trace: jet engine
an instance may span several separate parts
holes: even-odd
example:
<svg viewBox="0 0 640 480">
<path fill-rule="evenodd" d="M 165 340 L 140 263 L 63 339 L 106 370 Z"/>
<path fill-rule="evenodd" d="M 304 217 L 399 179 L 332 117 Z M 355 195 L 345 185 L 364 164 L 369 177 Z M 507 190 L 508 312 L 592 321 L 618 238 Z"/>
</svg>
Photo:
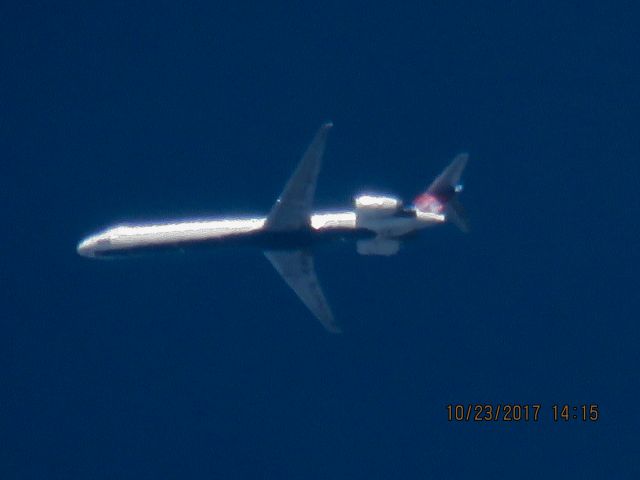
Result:
<svg viewBox="0 0 640 480">
<path fill-rule="evenodd" d="M 402 201 L 394 197 L 373 195 L 361 195 L 356 197 L 354 202 L 357 216 L 375 217 L 377 218 L 391 216 L 395 214 L 402 206 Z"/>
<path fill-rule="evenodd" d="M 373 239 L 359 240 L 357 243 L 357 252 L 361 255 L 368 255 L 389 256 L 397 254 L 400 248 L 400 243 L 398 240 L 381 237 L 377 237 Z"/>
<path fill-rule="evenodd" d="M 398 199 L 390 196 L 368 195 L 359 195 L 355 200 L 356 225 L 377 232 L 385 227 L 386 220 L 395 216 L 402 207 L 402 202 Z"/>
</svg>

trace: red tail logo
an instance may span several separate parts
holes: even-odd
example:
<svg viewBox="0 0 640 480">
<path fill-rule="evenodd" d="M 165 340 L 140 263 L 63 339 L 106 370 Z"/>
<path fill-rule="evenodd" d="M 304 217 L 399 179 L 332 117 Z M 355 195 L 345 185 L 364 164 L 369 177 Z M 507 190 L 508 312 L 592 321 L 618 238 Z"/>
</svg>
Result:
<svg viewBox="0 0 640 480">
<path fill-rule="evenodd" d="M 432 193 L 427 192 L 422 194 L 415 198 L 414 203 L 415 207 L 420 211 L 438 214 L 442 214 L 445 208 L 445 204 L 438 199 L 437 196 Z"/>
</svg>

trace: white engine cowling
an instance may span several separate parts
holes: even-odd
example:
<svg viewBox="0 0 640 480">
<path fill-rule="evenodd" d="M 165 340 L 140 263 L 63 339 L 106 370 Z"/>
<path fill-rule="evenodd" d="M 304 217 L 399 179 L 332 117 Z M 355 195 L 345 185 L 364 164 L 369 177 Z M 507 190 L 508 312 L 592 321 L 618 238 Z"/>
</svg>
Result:
<svg viewBox="0 0 640 480">
<path fill-rule="evenodd" d="M 389 256 L 397 254 L 400 248 L 400 243 L 398 240 L 380 237 L 373 238 L 375 239 L 359 240 L 357 243 L 357 252 L 361 255 L 370 255 Z"/>
<path fill-rule="evenodd" d="M 355 198 L 355 206 L 358 217 L 362 214 L 366 216 L 382 217 L 394 215 L 402 206 L 402 201 L 396 198 L 388 196 L 366 195 L 361 195 Z"/>
</svg>

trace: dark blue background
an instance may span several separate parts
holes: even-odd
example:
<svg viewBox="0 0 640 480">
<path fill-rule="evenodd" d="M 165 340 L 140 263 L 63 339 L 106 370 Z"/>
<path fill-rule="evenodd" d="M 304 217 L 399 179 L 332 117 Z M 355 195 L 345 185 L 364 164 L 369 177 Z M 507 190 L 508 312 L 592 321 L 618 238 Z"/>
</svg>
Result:
<svg viewBox="0 0 640 480">
<path fill-rule="evenodd" d="M 545 2 L 399 2 L 259 2 L 254 5 L 168 2 L 24 3 L 3 9 L 0 199 L 2 203 L 2 327 L 0 421 L 0 471 L 2 478 L 451 478 L 474 476 L 631 478 L 638 475 L 638 226 L 638 16 L 632 1 L 598 5 Z M 319 207 L 346 206 L 358 190 L 375 189 L 413 199 L 460 150 L 471 152 L 463 199 L 472 218 L 472 233 L 464 236 L 450 226 L 432 230 L 391 258 L 359 257 L 353 244 L 330 245 L 317 251 L 317 272 L 345 332 L 341 337 L 326 334 L 256 250 L 229 250 L 108 262 L 88 261 L 75 254 L 76 241 L 104 226 L 125 220 L 268 211 L 321 121 L 335 121 L 316 198 Z M 543 403 L 538 423 L 448 423 L 445 405 L 458 402 Z M 553 423 L 550 410 L 553 403 L 598 403 L 602 417 L 597 423 Z"/>
</svg>

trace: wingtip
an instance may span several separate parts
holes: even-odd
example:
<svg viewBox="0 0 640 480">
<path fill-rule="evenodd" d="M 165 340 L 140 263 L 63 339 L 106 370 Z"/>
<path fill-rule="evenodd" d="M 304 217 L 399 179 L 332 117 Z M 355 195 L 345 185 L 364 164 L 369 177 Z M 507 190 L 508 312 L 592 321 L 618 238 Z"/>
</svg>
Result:
<svg viewBox="0 0 640 480">
<path fill-rule="evenodd" d="M 335 319 L 332 312 L 330 310 L 324 315 L 319 315 L 314 312 L 314 315 L 320 322 L 329 333 L 335 334 L 339 334 L 343 333 L 341 326 Z"/>
<path fill-rule="evenodd" d="M 458 163 L 462 163 L 466 164 L 469 158 L 469 153 L 467 152 L 461 152 L 461 153 L 457 155 L 454 159 L 454 162 Z"/>
<path fill-rule="evenodd" d="M 343 333 L 342 329 L 338 326 L 337 326 L 334 325 L 329 328 L 326 328 L 327 331 L 332 334 L 341 334 Z"/>
</svg>

